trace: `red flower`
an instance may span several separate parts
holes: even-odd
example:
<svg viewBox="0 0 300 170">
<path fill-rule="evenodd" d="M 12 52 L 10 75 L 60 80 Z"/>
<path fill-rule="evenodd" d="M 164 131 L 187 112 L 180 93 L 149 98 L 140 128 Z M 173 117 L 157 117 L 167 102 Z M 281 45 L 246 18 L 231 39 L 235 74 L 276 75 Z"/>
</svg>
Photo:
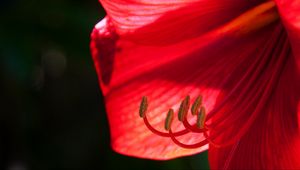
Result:
<svg viewBox="0 0 300 170">
<path fill-rule="evenodd" d="M 209 161 L 212 169 L 283 169 L 300 168 L 300 101 L 300 0 L 278 0 L 274 1 L 250 0 L 100 0 L 107 13 L 106 17 L 97 24 L 92 34 L 91 50 L 105 99 L 111 132 L 112 146 L 115 151 L 127 155 L 145 158 L 163 160 L 197 153 L 209 149 Z M 180 121 L 171 119 L 174 111 L 179 113 Z M 192 110 L 197 116 L 187 113 L 193 104 Z M 193 102 L 199 100 L 198 95 L 202 96 L 202 102 Z M 166 121 L 166 114 L 170 108 L 169 115 Z M 139 108 L 140 112 L 142 119 L 138 116 Z M 207 114 L 200 113 L 205 109 Z"/>
</svg>

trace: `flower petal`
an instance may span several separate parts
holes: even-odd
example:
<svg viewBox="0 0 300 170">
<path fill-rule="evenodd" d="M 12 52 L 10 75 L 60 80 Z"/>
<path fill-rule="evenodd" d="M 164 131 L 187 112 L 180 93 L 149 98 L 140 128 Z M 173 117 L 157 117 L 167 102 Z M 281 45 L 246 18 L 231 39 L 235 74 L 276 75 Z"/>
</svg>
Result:
<svg viewBox="0 0 300 170">
<path fill-rule="evenodd" d="M 230 0 L 188 0 L 190 1 L 182 0 L 133 0 L 100 0 L 107 13 L 116 29 L 117 33 L 124 38 L 140 43 L 146 44 L 157 45 L 173 43 L 201 35 L 228 22 L 242 13 L 246 10 L 258 4 L 261 0 L 244 1 Z"/>
<path fill-rule="evenodd" d="M 300 95 L 299 86 L 299 73 L 297 75 L 295 61 L 291 53 L 289 53 L 288 61 L 285 63 L 277 86 L 269 101 L 265 103 L 266 107 L 259 113 L 257 118 L 245 135 L 237 142 L 233 145 L 221 149 L 210 146 L 209 153 L 209 158 L 211 169 L 281 169 L 300 169 L 300 144 L 299 125 L 297 121 L 297 115 L 300 111 L 299 106 L 299 99 Z M 224 143 L 231 139 L 232 133 L 235 133 L 240 128 L 240 124 L 233 124 L 232 127 L 228 127 L 226 135 L 219 138 L 216 142 Z"/>
<path fill-rule="evenodd" d="M 242 78 L 254 71 L 257 63 L 261 62 L 261 54 L 270 48 L 263 48 L 273 34 L 272 30 L 279 24 L 275 21 L 277 16 L 272 2 L 264 4 L 228 22 L 228 18 L 223 19 L 224 14 L 215 9 L 216 13 L 203 12 L 201 7 L 202 12 L 220 19 L 217 25 L 208 28 L 200 34 L 195 30 L 191 32 L 189 36 L 182 41 L 177 38 L 172 39 L 160 34 L 152 37 L 149 35 L 154 35 L 160 30 L 164 31 L 168 30 L 172 33 L 189 34 L 189 31 L 185 31 L 179 25 L 183 24 L 196 25 L 198 21 L 206 20 L 200 15 L 196 15 L 192 20 L 188 17 L 172 18 L 169 13 L 163 10 L 153 23 L 144 23 L 139 27 L 131 26 L 126 28 L 121 25 L 127 20 L 117 15 L 109 8 L 116 7 L 125 10 L 124 6 L 118 6 L 117 1 L 101 1 L 110 16 L 98 24 L 92 34 L 91 48 L 103 93 L 105 97 L 106 105 L 110 126 L 112 142 L 112 146 L 116 151 L 127 155 L 155 159 L 170 159 L 176 157 L 193 154 L 207 149 L 207 145 L 194 149 L 186 149 L 176 146 L 171 139 L 152 134 L 146 127 L 138 115 L 139 105 L 142 96 L 149 96 L 149 107 L 147 113 L 151 124 L 156 128 L 163 131 L 165 117 L 169 108 L 178 109 L 181 101 L 189 94 L 193 101 L 200 93 L 203 97 L 203 103 L 209 113 L 221 103 L 231 101 L 223 96 L 229 91 L 234 90 L 229 99 L 235 98 L 239 88 L 235 88 Z M 204 139 L 203 134 L 188 134 L 178 138 L 182 143 L 192 144 Z M 196 13 L 198 6 L 188 6 L 182 1 L 171 1 L 185 6 L 172 10 L 171 14 L 179 9 L 190 9 Z M 155 23 L 166 16 L 169 20 L 169 27 Z M 183 129 L 182 125 L 176 120 L 172 125 L 173 131 Z M 246 8 L 242 4 L 236 8 L 236 12 L 229 17 L 234 17 Z M 154 27 L 154 34 L 141 35 L 138 30 L 151 30 Z M 130 12 L 136 12 L 134 6 L 129 6 Z M 134 4 L 142 4 L 146 1 L 134 1 Z M 177 27 L 170 27 L 174 23 L 180 23 Z M 162 41 L 166 42 L 161 45 L 155 44 Z M 260 71 L 269 72 L 262 67 Z M 248 81 L 243 81 L 240 85 L 244 85 Z M 212 1 L 199 1 L 203 3 Z M 206 25 L 200 22 L 204 28 Z M 196 119 L 190 117 L 192 121 Z"/>
<path fill-rule="evenodd" d="M 296 62 L 298 67 L 298 72 L 300 72 L 300 1 L 298 0 L 273 0 L 275 1 L 277 5 L 283 22 L 288 33 L 291 44 L 293 49 L 294 57 L 296 58 Z"/>
<path fill-rule="evenodd" d="M 272 30 L 274 33 L 270 41 L 272 43 L 267 43 L 261 47 L 270 50 L 270 53 L 264 53 L 263 58 L 268 59 L 261 73 L 256 75 L 252 74 L 256 80 L 256 84 L 250 84 L 250 79 L 248 82 L 251 88 L 245 89 L 247 91 L 242 100 L 238 100 L 238 105 L 234 105 L 234 100 L 228 101 L 227 106 L 222 113 L 218 113 L 221 118 L 216 117 L 212 119 L 214 126 L 209 136 L 216 136 L 213 142 L 224 145 L 240 134 L 243 135 L 235 141 L 235 143 L 226 147 L 218 148 L 210 144 L 209 155 L 210 164 L 212 169 L 300 169 L 300 139 L 298 117 L 300 113 L 299 105 L 300 93 L 300 75 L 297 71 L 297 67 L 294 55 L 291 51 L 291 47 L 286 33 L 282 33 L 283 28 L 279 25 L 276 29 Z M 257 67 L 258 70 L 260 63 Z"/>
</svg>

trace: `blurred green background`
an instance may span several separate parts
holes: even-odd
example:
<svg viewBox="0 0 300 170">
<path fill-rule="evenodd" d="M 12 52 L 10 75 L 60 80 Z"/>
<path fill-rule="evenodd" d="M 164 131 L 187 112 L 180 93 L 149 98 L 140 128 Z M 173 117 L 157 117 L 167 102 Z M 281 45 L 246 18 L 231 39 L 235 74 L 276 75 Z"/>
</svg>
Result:
<svg viewBox="0 0 300 170">
<path fill-rule="evenodd" d="M 101 93 L 98 87 L 97 77 L 93 65 L 89 49 L 90 34 L 95 24 L 104 16 L 104 12 L 97 0 L 29 0 L 25 1 L 17 0 L 0 0 L 0 39 L 1 79 L 0 146 L 0 170 L 37 170 L 60 169 L 148 169 L 164 170 L 208 169 L 207 152 L 198 155 L 167 161 L 154 161 L 128 157 L 113 152 L 110 147 L 109 130 Z"/>
</svg>

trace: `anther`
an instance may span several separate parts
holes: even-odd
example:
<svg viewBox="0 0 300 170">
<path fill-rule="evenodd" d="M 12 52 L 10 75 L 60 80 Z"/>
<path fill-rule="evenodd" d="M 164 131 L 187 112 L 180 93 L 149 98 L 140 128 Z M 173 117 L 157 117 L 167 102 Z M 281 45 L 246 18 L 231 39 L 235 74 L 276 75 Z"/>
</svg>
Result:
<svg viewBox="0 0 300 170">
<path fill-rule="evenodd" d="M 203 129 L 205 124 L 206 114 L 206 112 L 205 107 L 201 106 L 200 110 L 197 116 L 197 127 L 201 129 Z"/>
<path fill-rule="evenodd" d="M 183 121 L 187 114 L 189 109 L 190 101 L 190 96 L 186 96 L 184 100 L 182 102 L 179 109 L 178 116 L 179 121 Z"/>
<path fill-rule="evenodd" d="M 165 122 L 165 130 L 169 131 L 173 120 L 174 114 L 174 110 L 173 109 L 169 109 L 168 114 L 167 112 L 167 116 Z"/>
<path fill-rule="evenodd" d="M 197 114 L 199 109 L 202 104 L 202 96 L 198 96 L 193 104 L 191 108 L 191 111 L 192 115 L 196 115 Z"/>
<path fill-rule="evenodd" d="M 140 117 L 143 118 L 145 117 L 145 114 L 147 110 L 148 106 L 148 100 L 146 96 L 143 96 L 140 104 L 139 113 Z"/>
</svg>

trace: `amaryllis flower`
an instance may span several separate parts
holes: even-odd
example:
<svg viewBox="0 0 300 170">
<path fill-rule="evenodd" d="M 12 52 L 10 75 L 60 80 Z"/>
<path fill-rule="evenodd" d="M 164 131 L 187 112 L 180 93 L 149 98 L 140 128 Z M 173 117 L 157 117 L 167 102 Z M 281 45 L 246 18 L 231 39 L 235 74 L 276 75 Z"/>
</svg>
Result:
<svg viewBox="0 0 300 170">
<path fill-rule="evenodd" d="M 96 25 L 92 35 L 91 49 L 105 101 L 110 126 L 112 146 L 114 150 L 125 155 L 158 160 L 165 160 L 197 153 L 209 149 L 209 161 L 212 169 L 300 169 L 300 101 L 300 0 L 277 0 L 273 1 L 259 0 L 99 0 L 107 13 L 106 17 Z"/>
</svg>

